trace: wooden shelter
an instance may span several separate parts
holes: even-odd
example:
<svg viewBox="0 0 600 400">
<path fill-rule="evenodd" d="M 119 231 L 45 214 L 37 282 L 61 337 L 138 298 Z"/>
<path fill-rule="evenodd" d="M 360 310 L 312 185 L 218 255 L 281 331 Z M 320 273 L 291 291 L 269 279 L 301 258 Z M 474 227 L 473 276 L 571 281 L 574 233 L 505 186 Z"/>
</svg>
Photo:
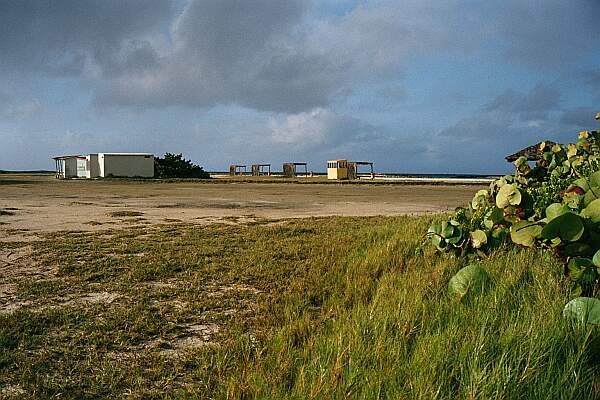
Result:
<svg viewBox="0 0 600 400">
<path fill-rule="evenodd" d="M 284 177 L 296 177 L 297 175 L 297 166 L 304 166 L 304 175 L 308 177 L 307 163 L 303 162 L 298 163 L 292 162 L 290 163 L 284 163 L 283 166 L 283 171 Z"/>
<path fill-rule="evenodd" d="M 269 177 L 271 174 L 271 164 L 253 164 L 251 167 L 252 176 L 268 175 Z M 267 171 L 265 174 L 265 169 L 267 169 Z"/>
<path fill-rule="evenodd" d="M 63 155 L 61 156 L 53 157 L 55 163 L 56 175 L 55 173 L 56 178 L 66 179 L 71 178 L 86 178 L 86 157 L 81 155 Z"/>
<path fill-rule="evenodd" d="M 362 165 L 365 165 L 370 167 L 370 173 L 369 175 L 370 179 L 374 179 L 374 177 L 373 162 L 363 161 L 353 161 L 348 163 L 348 178 L 351 179 L 357 179 L 359 175 L 359 171 L 358 167 Z"/>
<path fill-rule="evenodd" d="M 513 162 L 522 156 L 526 157 L 528 161 L 537 161 L 541 158 L 544 151 L 553 147 L 556 143 L 552 141 L 544 141 L 539 143 L 525 148 L 511 155 L 506 156 L 505 159 L 509 162 Z"/>
<path fill-rule="evenodd" d="M 229 174 L 232 176 L 238 175 L 242 175 L 246 173 L 247 171 L 247 166 L 245 165 L 237 165 L 233 164 L 229 166 Z"/>
</svg>

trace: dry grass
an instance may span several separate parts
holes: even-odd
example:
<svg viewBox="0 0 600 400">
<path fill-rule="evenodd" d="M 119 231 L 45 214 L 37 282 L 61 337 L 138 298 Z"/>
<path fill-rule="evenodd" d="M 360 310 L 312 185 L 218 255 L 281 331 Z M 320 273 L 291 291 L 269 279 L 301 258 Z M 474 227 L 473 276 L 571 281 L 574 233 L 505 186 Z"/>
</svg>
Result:
<svg viewBox="0 0 600 400">
<path fill-rule="evenodd" d="M 488 293 L 467 303 L 458 305 L 445 295 L 448 279 L 462 264 L 429 251 L 416 251 L 430 218 L 376 217 L 370 218 L 324 218 L 286 221 L 275 224 L 257 221 L 249 225 L 218 224 L 202 227 L 178 224 L 105 231 L 101 234 L 81 233 L 48 235 L 45 241 L 30 243 L 0 243 L 0 251 L 13 252 L 26 245 L 34 252 L 26 259 L 13 260 L 20 269 L 30 262 L 46 270 L 44 274 L 2 278 L 0 285 L 17 285 L 9 300 L 17 305 L 0 318 L 0 396 L 18 398 L 283 398 L 467 398 L 471 399 L 594 398 L 599 395 L 597 330 L 575 331 L 562 320 L 560 312 L 568 297 L 559 265 L 545 254 L 521 251 L 499 252 L 484 262 L 495 283 Z"/>
</svg>

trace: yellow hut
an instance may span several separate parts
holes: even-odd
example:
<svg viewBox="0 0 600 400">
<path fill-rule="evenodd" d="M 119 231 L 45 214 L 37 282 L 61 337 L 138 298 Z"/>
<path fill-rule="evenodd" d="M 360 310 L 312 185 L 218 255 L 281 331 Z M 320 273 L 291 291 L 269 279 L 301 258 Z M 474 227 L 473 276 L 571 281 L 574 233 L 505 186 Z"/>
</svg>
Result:
<svg viewBox="0 0 600 400">
<path fill-rule="evenodd" d="M 344 159 L 340 159 L 336 160 L 329 160 L 327 164 L 327 175 L 328 179 L 338 180 L 343 179 L 348 179 L 348 161 Z"/>
</svg>

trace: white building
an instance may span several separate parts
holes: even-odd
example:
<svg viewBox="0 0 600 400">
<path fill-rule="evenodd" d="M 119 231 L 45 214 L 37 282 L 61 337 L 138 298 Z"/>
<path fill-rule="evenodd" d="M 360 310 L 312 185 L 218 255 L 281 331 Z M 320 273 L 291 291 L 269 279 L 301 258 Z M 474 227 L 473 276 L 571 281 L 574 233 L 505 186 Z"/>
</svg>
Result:
<svg viewBox="0 0 600 400">
<path fill-rule="evenodd" d="M 81 178 L 114 177 L 154 177 L 154 155 L 147 153 L 95 153 L 84 156 L 65 156 L 55 157 L 56 164 L 57 178 Z"/>
</svg>

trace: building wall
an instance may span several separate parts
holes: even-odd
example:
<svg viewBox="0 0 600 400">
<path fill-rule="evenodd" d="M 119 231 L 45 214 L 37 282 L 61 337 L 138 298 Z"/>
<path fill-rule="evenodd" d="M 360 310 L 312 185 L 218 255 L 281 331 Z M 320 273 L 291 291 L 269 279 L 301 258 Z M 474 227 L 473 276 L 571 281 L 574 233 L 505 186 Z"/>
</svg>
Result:
<svg viewBox="0 0 600 400">
<path fill-rule="evenodd" d="M 98 156 L 98 154 L 91 154 L 87 156 L 86 157 L 86 162 L 87 166 L 86 177 L 89 178 L 96 178 L 100 176 L 100 166 Z"/>
<path fill-rule="evenodd" d="M 77 177 L 77 158 L 73 157 L 72 158 L 68 158 L 64 160 L 64 177 L 67 178 L 72 178 Z"/>
<path fill-rule="evenodd" d="M 105 177 L 111 176 L 120 177 L 154 177 L 154 157 L 151 155 L 119 155 L 100 153 L 99 152 L 98 157 L 100 169 L 100 176 Z"/>
<path fill-rule="evenodd" d="M 78 158 L 76 159 L 77 177 L 80 178 L 86 178 L 87 176 L 87 160 L 84 158 Z"/>
</svg>

